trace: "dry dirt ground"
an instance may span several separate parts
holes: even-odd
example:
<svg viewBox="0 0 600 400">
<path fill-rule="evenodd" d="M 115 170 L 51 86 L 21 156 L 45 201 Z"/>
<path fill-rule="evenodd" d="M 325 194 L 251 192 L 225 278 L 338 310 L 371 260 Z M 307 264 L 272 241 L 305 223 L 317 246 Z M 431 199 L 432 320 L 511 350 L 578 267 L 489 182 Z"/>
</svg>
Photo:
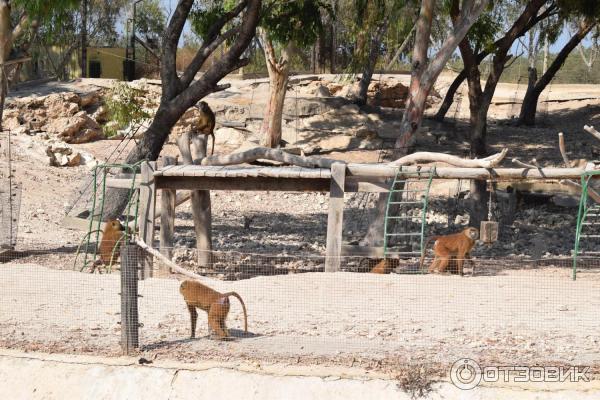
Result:
<svg viewBox="0 0 600 400">
<path fill-rule="evenodd" d="M 222 342 L 209 339 L 204 315 L 200 314 L 197 340 L 189 340 L 189 314 L 179 294 L 177 280 L 154 278 L 140 282 L 140 354 L 147 359 L 172 359 L 192 361 L 199 359 L 244 359 L 258 362 L 323 363 L 372 363 L 390 366 L 421 363 L 446 366 L 463 357 L 469 357 L 485 363 L 520 365 L 600 365 L 600 335 L 597 316 L 600 305 L 600 273 L 598 269 L 582 272 L 576 281 L 570 280 L 569 269 L 550 267 L 528 270 L 508 270 L 496 268 L 495 272 L 471 277 L 393 274 L 384 276 L 353 273 L 312 273 L 257 277 L 233 282 L 206 279 L 206 283 L 222 291 L 236 290 L 245 300 L 249 314 L 249 334 L 244 335 L 241 308 L 233 298 L 228 323 L 235 340 Z M 117 274 L 94 275 L 70 271 L 62 271 L 30 264 L 7 263 L 0 266 L 4 288 L 0 293 L 0 346 L 48 352 L 88 352 L 115 355 L 119 353 L 120 321 L 119 278 Z"/>
<path fill-rule="evenodd" d="M 201 358 L 244 358 L 262 360 L 334 360 L 351 363 L 377 359 L 376 364 L 409 361 L 451 362 L 466 355 L 493 362 L 522 361 L 526 363 L 558 362 L 600 365 L 598 313 L 600 309 L 600 281 L 597 269 L 588 269 L 573 282 L 565 262 L 558 268 L 515 269 L 463 278 L 452 276 L 393 275 L 378 277 L 346 272 L 334 275 L 319 273 L 261 276 L 234 282 L 211 281 L 214 287 L 239 291 L 248 303 L 250 336 L 230 342 L 214 342 L 202 337 L 207 331 L 200 323 L 200 339 L 189 341 L 188 316 L 179 296 L 176 280 L 152 279 L 141 283 L 141 352 L 151 357 Z M 14 179 L 23 186 L 16 255 L 6 255 L 0 267 L 0 342 L 2 346 L 50 351 L 119 353 L 119 280 L 117 274 L 93 275 L 73 271 L 73 254 L 84 233 L 65 228 L 61 223 L 67 201 L 73 198 L 73 192 L 90 173 L 88 167 L 51 168 L 38 144 L 26 135 L 12 137 Z M 327 195 L 317 194 L 247 192 L 229 193 L 212 193 L 214 231 L 213 238 L 216 250 L 276 254 L 323 254 L 327 216 Z M 597 141 L 581 129 L 584 124 L 600 126 L 600 88 L 590 85 L 554 85 L 543 95 L 539 126 L 530 129 L 510 125 L 516 93 L 522 93 L 524 86 L 501 84 L 491 112 L 489 144 L 492 150 L 511 149 L 505 165 L 515 156 L 526 162 L 535 157 L 542 165 L 562 165 L 556 144 L 556 132 L 564 131 L 571 158 L 595 159 Z M 577 209 L 544 202 L 540 204 L 524 203 L 517 211 L 516 222 L 504 230 L 502 240 L 491 247 L 478 246 L 474 254 L 479 258 L 525 255 L 533 258 L 567 256 L 571 253 Z M 466 131 L 467 99 L 448 114 L 458 120 L 441 126 L 426 121 L 436 131 L 445 132 L 449 138 L 438 143 L 428 135 L 419 140 L 419 149 L 465 155 L 467 147 L 460 136 Z M 374 197 L 348 194 L 344 240 L 357 240 L 364 234 Z M 175 239 L 182 259 L 195 244 L 189 206 L 178 208 Z M 437 233 L 465 220 L 447 221 L 448 205 L 444 199 L 435 199 L 432 206 L 431 229 Z M 74 146 L 102 160 L 120 143 L 111 139 Z M 353 151 L 325 156 L 360 162 L 377 162 L 380 151 Z M 435 195 L 456 194 L 457 182 L 435 183 Z M 241 322 L 238 305 L 234 303 L 229 323 L 238 337 Z M 7 160 L 4 153 L 0 161 L 0 177 L 7 177 Z M 249 230 L 244 229 L 244 217 L 254 217 Z M 217 145 L 216 152 L 225 153 L 234 149 Z M 169 144 L 164 154 L 176 154 L 175 148 Z M 442 92 L 449 79 L 442 79 L 438 89 Z M 506 260 L 491 264 L 507 266 Z"/>
</svg>

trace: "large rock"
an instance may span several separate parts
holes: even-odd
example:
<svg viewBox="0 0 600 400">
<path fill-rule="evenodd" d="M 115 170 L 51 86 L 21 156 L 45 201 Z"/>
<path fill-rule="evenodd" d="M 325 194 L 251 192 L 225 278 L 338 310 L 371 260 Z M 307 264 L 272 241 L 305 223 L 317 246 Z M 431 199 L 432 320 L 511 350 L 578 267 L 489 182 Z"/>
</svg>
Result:
<svg viewBox="0 0 600 400">
<path fill-rule="evenodd" d="M 79 152 L 75 152 L 71 147 L 65 144 L 61 143 L 57 143 L 55 144 L 50 144 L 46 149 L 46 153 L 49 158 L 49 165 L 57 167 L 68 167 L 77 166 L 81 165 L 82 161 L 82 156 Z"/>
<path fill-rule="evenodd" d="M 44 106 L 46 115 L 50 118 L 73 116 L 79 111 L 79 107 L 80 97 L 75 93 L 60 93 L 58 94 L 53 94 L 49 95 L 44 98 L 43 106 Z"/>
<path fill-rule="evenodd" d="M 47 125 L 45 129 L 48 133 L 58 135 L 65 143 L 85 143 L 104 138 L 104 135 L 101 128 L 98 123 L 84 112 L 82 111 L 71 117 L 66 117 L 54 119 Z"/>
<path fill-rule="evenodd" d="M 408 88 L 400 82 L 388 81 L 381 81 L 377 82 L 372 82 L 369 87 L 367 104 L 375 106 L 397 108 L 403 108 L 405 104 L 407 93 L 408 95 Z"/>
</svg>

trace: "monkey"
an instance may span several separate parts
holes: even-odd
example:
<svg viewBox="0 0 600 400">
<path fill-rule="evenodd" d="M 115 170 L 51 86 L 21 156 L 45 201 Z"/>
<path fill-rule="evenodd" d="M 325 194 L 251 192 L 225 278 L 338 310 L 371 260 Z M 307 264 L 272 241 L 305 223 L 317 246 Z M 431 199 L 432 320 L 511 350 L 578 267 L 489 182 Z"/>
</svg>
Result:
<svg viewBox="0 0 600 400">
<path fill-rule="evenodd" d="M 229 335 L 225 322 L 230 308 L 229 297 L 234 296 L 239 300 L 242 306 L 244 315 L 244 329 L 247 334 L 247 316 L 246 307 L 244 302 L 240 295 L 235 292 L 220 293 L 197 281 L 185 280 L 180 286 L 180 291 L 189 310 L 191 321 L 191 339 L 195 338 L 197 315 L 196 307 L 208 313 L 208 324 L 210 329 L 216 334 L 218 339 L 227 339 Z"/>
<path fill-rule="evenodd" d="M 119 220 L 110 220 L 106 222 L 103 232 L 99 247 L 99 259 L 95 262 L 94 266 L 104 265 L 108 266 L 119 257 L 120 253 L 121 239 L 125 229 Z"/>
<path fill-rule="evenodd" d="M 200 115 L 196 121 L 195 128 L 201 133 L 212 137 L 212 142 L 211 157 L 214 153 L 215 139 L 214 133 L 215 123 L 215 114 L 209 106 L 205 101 L 201 101 L 196 108 L 200 111 Z"/>
<path fill-rule="evenodd" d="M 470 252 L 474 246 L 479 236 L 479 232 L 477 228 L 469 227 L 460 232 L 454 234 L 429 237 L 426 241 L 424 246 L 424 250 L 420 260 L 420 269 L 422 269 L 424 261 L 426 248 L 431 241 L 435 241 L 433 248 L 435 257 L 428 270 L 431 274 L 432 272 L 445 273 L 449 267 L 457 269 L 459 274 L 463 277 L 463 265 L 466 258 L 470 258 Z"/>
<path fill-rule="evenodd" d="M 399 263 L 399 259 L 386 258 L 388 259 L 383 259 L 376 264 L 371 270 L 370 273 L 379 274 L 389 274 L 394 268 L 398 267 Z"/>
</svg>

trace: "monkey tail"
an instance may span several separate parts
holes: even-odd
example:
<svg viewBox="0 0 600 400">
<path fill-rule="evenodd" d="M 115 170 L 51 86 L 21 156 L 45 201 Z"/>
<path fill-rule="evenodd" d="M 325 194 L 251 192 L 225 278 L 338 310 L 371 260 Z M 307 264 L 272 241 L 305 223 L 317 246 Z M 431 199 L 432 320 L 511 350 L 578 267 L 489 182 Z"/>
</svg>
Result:
<svg viewBox="0 0 600 400">
<path fill-rule="evenodd" d="M 239 294 L 233 291 L 232 292 L 228 292 L 223 294 L 223 296 L 228 296 L 226 297 L 232 296 L 236 297 L 238 299 L 242 306 L 244 315 L 244 329 L 246 333 L 248 333 L 247 324 L 247 313 L 245 304 L 243 300 Z"/>
<path fill-rule="evenodd" d="M 214 154 L 215 141 L 215 137 L 214 133 L 211 132 L 210 135 L 212 137 L 212 141 L 211 156 Z"/>
<path fill-rule="evenodd" d="M 428 246 L 431 241 L 434 241 L 438 239 L 440 237 L 438 236 L 431 236 L 426 239 L 422 252 L 419 265 L 419 269 L 422 270 L 424 262 L 426 251 Z"/>
</svg>

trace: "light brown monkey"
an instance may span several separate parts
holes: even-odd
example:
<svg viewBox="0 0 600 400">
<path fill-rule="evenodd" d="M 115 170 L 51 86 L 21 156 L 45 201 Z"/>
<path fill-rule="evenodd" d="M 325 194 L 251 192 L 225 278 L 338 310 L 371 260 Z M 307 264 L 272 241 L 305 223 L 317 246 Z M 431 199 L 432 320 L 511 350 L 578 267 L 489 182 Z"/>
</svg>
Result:
<svg viewBox="0 0 600 400">
<path fill-rule="evenodd" d="M 208 324 L 210 329 L 216 334 L 219 339 L 227 338 L 229 335 L 225 322 L 230 308 L 229 296 L 234 296 L 239 300 L 242 306 L 244 315 L 244 329 L 247 334 L 247 314 L 244 302 L 239 294 L 235 292 L 220 293 L 197 281 L 185 280 L 180 286 L 180 291 L 189 310 L 191 319 L 191 338 L 195 338 L 195 334 L 197 318 L 197 307 L 208 313 Z"/>
<path fill-rule="evenodd" d="M 470 252 L 474 246 L 479 236 L 479 232 L 477 228 L 469 227 L 460 232 L 454 234 L 438 236 L 433 236 L 428 238 L 425 243 L 424 248 L 426 250 L 428 245 L 431 241 L 435 241 L 433 248 L 435 257 L 428 270 L 431 273 L 445 273 L 449 266 L 452 268 L 455 266 L 461 276 L 463 276 L 463 265 L 466 258 L 470 258 Z M 420 258 L 420 269 L 422 269 L 425 256 L 425 250 Z"/>
<path fill-rule="evenodd" d="M 388 259 L 383 259 L 372 268 L 370 272 L 376 274 L 389 274 L 394 268 L 398 267 L 399 263 L 399 259 L 386 258 Z"/>
<path fill-rule="evenodd" d="M 209 106 L 205 101 L 201 101 L 197 107 L 200 112 L 200 115 L 196 121 L 195 128 L 201 133 L 205 135 L 210 135 L 212 138 L 212 143 L 211 156 L 214 152 L 215 140 L 214 132 L 215 124 L 215 114 Z"/>
<path fill-rule="evenodd" d="M 115 219 L 116 220 L 110 220 L 106 222 L 103 232 L 99 247 L 99 255 L 100 259 L 96 261 L 95 266 L 102 265 L 108 266 L 119 258 L 120 253 L 121 239 L 123 236 L 124 228 L 120 221 Z"/>
</svg>

